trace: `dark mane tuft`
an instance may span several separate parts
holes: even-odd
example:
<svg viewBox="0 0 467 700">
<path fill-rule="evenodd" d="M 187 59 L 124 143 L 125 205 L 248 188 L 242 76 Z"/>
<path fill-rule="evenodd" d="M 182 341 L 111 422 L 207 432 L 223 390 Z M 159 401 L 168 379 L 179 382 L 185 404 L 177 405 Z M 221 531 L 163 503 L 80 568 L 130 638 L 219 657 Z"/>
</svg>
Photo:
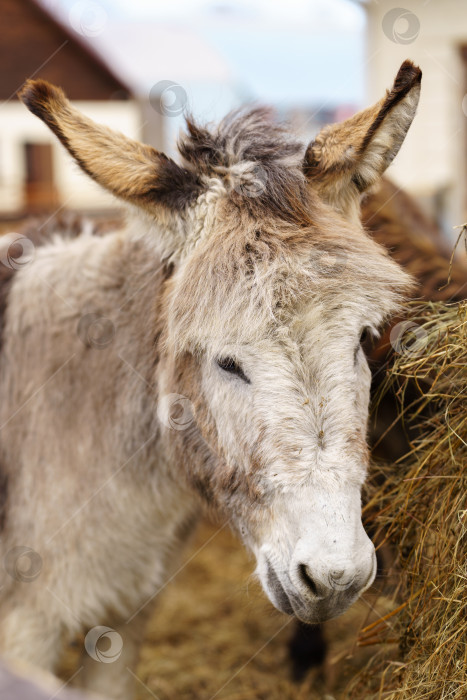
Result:
<svg viewBox="0 0 467 700">
<path fill-rule="evenodd" d="M 273 112 L 269 108 L 258 107 L 231 111 L 218 125 L 211 128 L 198 125 L 191 116 L 187 118 L 187 132 L 179 139 L 179 151 L 188 167 L 208 177 L 213 176 L 221 177 L 230 188 L 232 201 L 251 210 L 253 216 L 261 216 L 266 213 L 284 220 L 304 225 L 310 225 L 310 195 L 302 169 L 303 144 L 293 139 L 284 127 L 275 121 Z"/>
<path fill-rule="evenodd" d="M 188 134 L 180 140 L 179 149 L 182 156 L 186 161 L 207 173 L 214 167 L 229 167 L 244 161 L 251 161 L 265 163 L 281 160 L 295 156 L 304 150 L 302 144 L 291 140 L 283 126 L 275 122 L 273 111 L 263 106 L 250 109 L 241 108 L 231 111 L 213 130 L 197 125 L 191 116 L 186 119 Z"/>
</svg>

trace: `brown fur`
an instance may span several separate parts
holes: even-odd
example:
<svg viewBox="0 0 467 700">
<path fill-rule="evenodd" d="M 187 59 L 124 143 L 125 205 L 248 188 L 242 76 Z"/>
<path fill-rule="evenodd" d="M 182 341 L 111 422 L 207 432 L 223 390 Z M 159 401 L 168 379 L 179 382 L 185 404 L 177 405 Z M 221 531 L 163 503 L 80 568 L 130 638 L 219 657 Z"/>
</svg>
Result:
<svg viewBox="0 0 467 700">
<path fill-rule="evenodd" d="M 457 302 L 467 298 L 467 264 L 462 257 L 451 259 L 452 251 L 439 227 L 425 215 L 414 199 L 387 179 L 383 179 L 380 186 L 362 202 L 362 221 L 369 234 L 379 243 L 387 248 L 392 258 L 412 275 L 417 282 L 412 294 L 417 298 L 432 301 Z M 376 456 L 386 461 L 399 459 L 410 450 L 410 442 L 420 437 L 418 432 L 407 420 L 400 422 L 400 400 L 390 390 L 380 394 L 386 378 L 386 369 L 394 360 L 394 351 L 390 342 L 390 330 L 400 319 L 394 318 L 375 346 L 368 350 L 374 372 L 373 393 L 378 396 L 378 407 L 371 425 L 370 442 L 377 445 L 373 450 Z M 419 396 L 419 388 L 415 382 L 408 382 L 405 391 L 405 406 Z"/>
<path fill-rule="evenodd" d="M 291 140 L 284 127 L 274 122 L 273 115 L 269 109 L 255 108 L 250 110 L 240 109 L 231 113 L 214 129 L 209 130 L 195 124 L 191 118 L 187 120 L 188 133 L 180 139 L 179 149 L 188 166 L 209 176 L 225 176 L 233 188 L 231 196 L 232 203 L 243 211 L 247 209 L 255 219 L 265 216 L 307 227 L 312 221 L 309 191 L 297 156 L 303 154 L 303 144 Z M 259 193 L 252 197 L 247 188 L 236 187 L 228 170 L 239 163 L 250 163 L 258 168 Z"/>
<path fill-rule="evenodd" d="M 339 206 L 342 211 L 348 210 L 350 201 L 376 182 L 395 157 L 410 126 L 413 116 L 413 110 L 406 107 L 405 100 L 412 92 L 416 98 L 415 107 L 417 102 L 422 74 L 420 69 L 409 61 L 405 61 L 400 68 L 393 86 L 386 96 L 375 105 L 358 113 L 342 124 L 331 125 L 322 130 L 315 140 L 308 147 L 305 155 L 304 169 L 307 176 L 322 195 L 335 206 Z M 373 145 L 375 138 L 379 138 L 378 150 L 372 154 L 368 148 L 369 144 Z M 394 120 L 400 121 L 400 128 L 395 130 L 391 125 Z"/>
<path fill-rule="evenodd" d="M 62 90 L 42 80 L 27 81 L 19 95 L 30 111 L 43 120 L 56 135 L 86 173 L 116 195 L 132 202 L 136 201 L 150 210 L 159 204 L 171 210 L 180 210 L 195 199 L 200 194 L 200 183 L 194 174 L 182 168 L 169 158 L 149 146 L 133 141 L 102 126 L 96 126 L 73 108 L 66 99 Z M 109 158 L 109 142 L 113 143 L 113 155 Z"/>
<path fill-rule="evenodd" d="M 464 259 L 455 257 L 451 263 L 452 250 L 443 233 L 437 225 L 426 216 L 413 198 L 387 179 L 383 179 L 380 186 L 362 202 L 362 221 L 366 229 L 375 240 L 386 248 L 392 257 L 418 281 L 415 293 L 417 297 L 432 301 L 460 301 L 467 297 L 467 265 Z"/>
<path fill-rule="evenodd" d="M 381 106 L 376 117 L 372 122 L 370 127 L 366 133 L 358 150 L 358 157 L 362 157 L 375 135 L 377 131 L 383 124 L 385 119 L 416 85 L 421 85 L 422 71 L 410 61 L 405 61 L 400 68 L 393 85 L 392 89 L 387 92 L 386 96 L 380 103 Z M 386 154 L 384 165 L 384 170 L 390 164 L 399 149 L 405 135 L 402 131 L 394 142 L 394 149 L 390 151 Z M 358 188 L 363 192 L 368 185 Z"/>
</svg>

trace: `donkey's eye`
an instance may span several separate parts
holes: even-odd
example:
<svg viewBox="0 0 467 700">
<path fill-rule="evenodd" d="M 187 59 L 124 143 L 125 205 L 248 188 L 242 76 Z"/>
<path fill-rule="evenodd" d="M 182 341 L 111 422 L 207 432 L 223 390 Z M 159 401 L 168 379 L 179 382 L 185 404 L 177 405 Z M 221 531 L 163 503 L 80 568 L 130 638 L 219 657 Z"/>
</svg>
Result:
<svg viewBox="0 0 467 700">
<path fill-rule="evenodd" d="M 360 336 L 360 344 L 362 345 L 366 343 L 369 339 L 370 338 L 370 334 L 368 328 L 364 328 Z"/>
<path fill-rule="evenodd" d="M 359 343 L 366 355 L 370 354 L 373 348 L 374 338 L 370 329 L 368 328 L 364 328 L 361 334 Z"/>
<path fill-rule="evenodd" d="M 217 365 L 224 371 L 237 376 L 247 383 L 250 383 L 250 381 L 243 371 L 241 367 L 234 359 L 230 357 L 222 358 L 217 360 Z"/>
</svg>

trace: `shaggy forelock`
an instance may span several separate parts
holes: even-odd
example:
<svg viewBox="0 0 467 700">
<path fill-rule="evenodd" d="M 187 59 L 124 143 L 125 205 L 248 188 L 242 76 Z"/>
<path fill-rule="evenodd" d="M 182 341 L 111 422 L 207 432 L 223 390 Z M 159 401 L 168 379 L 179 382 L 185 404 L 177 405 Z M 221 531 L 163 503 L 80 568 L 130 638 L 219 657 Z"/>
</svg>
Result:
<svg viewBox="0 0 467 700">
<path fill-rule="evenodd" d="M 211 129 L 198 126 L 190 118 L 187 122 L 188 133 L 181 138 L 179 148 L 187 166 L 202 175 L 208 188 L 220 182 L 223 196 L 214 198 L 209 205 L 210 216 L 202 215 L 202 231 L 171 282 L 168 297 L 168 341 L 174 351 L 203 346 L 207 337 L 214 349 L 225 343 L 252 342 L 271 333 L 273 328 L 289 326 L 297 315 L 314 299 L 326 304 L 328 309 L 354 305 L 356 314 L 370 315 L 375 325 L 395 309 L 402 293 L 406 291 L 408 278 L 363 231 L 361 225 L 347 220 L 325 203 L 306 180 L 303 171 L 303 146 L 288 135 L 284 128 L 273 121 L 271 112 L 263 109 L 233 111 L 218 126 Z M 250 189 L 251 175 L 258 176 L 261 185 L 257 191 Z"/>
<path fill-rule="evenodd" d="M 180 151 L 186 160 L 207 171 L 217 166 L 229 167 L 242 161 L 259 161 L 263 163 L 276 163 L 283 159 L 296 157 L 303 149 L 302 144 L 291 139 L 283 126 L 274 122 L 272 110 L 265 108 L 255 108 L 248 110 L 242 108 L 230 112 L 212 131 L 196 125 L 191 117 L 187 119 L 188 136 L 182 138 L 179 145 Z"/>
<path fill-rule="evenodd" d="M 316 224 L 305 229 L 283 222 L 279 225 L 274 220 L 258 221 L 227 203 L 220 204 L 220 211 L 213 229 L 193 252 L 173 277 L 170 284 L 168 314 L 169 342 L 174 352 L 203 344 L 208 337 L 213 347 L 226 343 L 254 342 L 260 337 L 266 338 L 274 328 L 290 324 L 312 300 L 331 311 L 342 306 L 355 307 L 355 313 L 370 315 L 375 326 L 395 309 L 409 280 L 402 270 L 362 230 L 356 231 L 332 213 L 325 217 L 318 208 Z"/>
<path fill-rule="evenodd" d="M 191 117 L 187 119 L 187 133 L 182 135 L 179 142 L 179 150 L 188 168 L 207 177 L 221 177 L 233 201 L 245 207 L 256 216 L 264 212 L 281 220 L 309 226 L 311 219 L 310 194 L 303 171 L 304 145 L 293 138 L 282 125 L 275 123 L 272 110 L 263 108 L 233 110 L 216 126 L 210 128 L 198 126 Z"/>
</svg>

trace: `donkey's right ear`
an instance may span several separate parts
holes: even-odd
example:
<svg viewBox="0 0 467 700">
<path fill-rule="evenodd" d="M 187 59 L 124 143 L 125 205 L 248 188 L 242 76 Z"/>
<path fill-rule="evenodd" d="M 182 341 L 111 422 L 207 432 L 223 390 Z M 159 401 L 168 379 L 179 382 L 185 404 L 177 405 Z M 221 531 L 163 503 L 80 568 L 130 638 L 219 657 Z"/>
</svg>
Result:
<svg viewBox="0 0 467 700">
<path fill-rule="evenodd" d="M 174 213 L 183 209 L 199 195 L 201 186 L 195 174 L 181 167 L 166 156 L 147 145 L 142 144 L 96 123 L 86 117 L 71 105 L 62 90 L 42 80 L 28 80 L 18 96 L 29 110 L 45 122 L 61 141 L 81 168 L 93 179 L 116 196 L 156 214 L 162 209 Z"/>
<path fill-rule="evenodd" d="M 359 204 L 361 194 L 377 182 L 397 154 L 414 118 L 420 95 L 421 70 L 408 60 L 401 65 L 392 87 L 380 101 L 373 106 L 360 112 L 343 122 L 325 127 L 309 145 L 306 152 L 304 162 L 304 172 L 311 185 L 325 201 L 349 218 L 359 218 Z"/>
</svg>

